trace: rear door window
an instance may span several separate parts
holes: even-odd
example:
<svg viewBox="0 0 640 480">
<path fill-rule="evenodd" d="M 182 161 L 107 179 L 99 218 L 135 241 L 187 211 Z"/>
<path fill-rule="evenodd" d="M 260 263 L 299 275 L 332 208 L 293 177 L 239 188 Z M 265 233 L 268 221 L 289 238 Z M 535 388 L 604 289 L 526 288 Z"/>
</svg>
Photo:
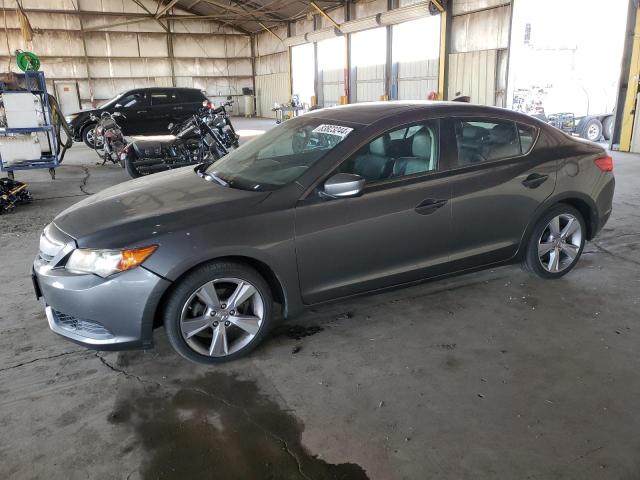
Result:
<svg viewBox="0 0 640 480">
<path fill-rule="evenodd" d="M 537 133 L 537 129 L 528 125 L 518 124 L 518 130 L 520 142 L 521 150 L 523 154 L 529 153 L 529 152 L 533 146 Z"/>
<path fill-rule="evenodd" d="M 537 132 L 535 128 L 510 121 L 504 120 L 456 119 L 454 125 L 458 155 L 457 166 L 466 166 L 478 163 L 500 160 L 520 156 L 529 152 L 533 145 Z"/>
<path fill-rule="evenodd" d="M 180 97 L 182 102 L 189 103 L 201 103 L 206 100 L 206 96 L 201 91 L 197 90 L 192 90 L 189 89 L 180 91 Z"/>
<path fill-rule="evenodd" d="M 177 92 L 173 90 L 156 90 L 151 92 L 151 105 L 154 106 L 169 105 L 178 103 L 179 101 Z"/>
</svg>

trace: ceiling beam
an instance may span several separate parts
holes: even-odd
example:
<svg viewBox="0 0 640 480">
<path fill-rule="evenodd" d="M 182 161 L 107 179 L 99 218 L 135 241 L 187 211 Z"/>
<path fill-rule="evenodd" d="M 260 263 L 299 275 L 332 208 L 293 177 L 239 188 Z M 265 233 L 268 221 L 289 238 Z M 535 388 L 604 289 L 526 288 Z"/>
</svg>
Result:
<svg viewBox="0 0 640 480">
<path fill-rule="evenodd" d="M 179 0 L 170 0 L 168 4 L 160 9 L 156 14 L 154 18 L 158 18 L 165 14 L 168 10 L 172 8 Z"/>
</svg>

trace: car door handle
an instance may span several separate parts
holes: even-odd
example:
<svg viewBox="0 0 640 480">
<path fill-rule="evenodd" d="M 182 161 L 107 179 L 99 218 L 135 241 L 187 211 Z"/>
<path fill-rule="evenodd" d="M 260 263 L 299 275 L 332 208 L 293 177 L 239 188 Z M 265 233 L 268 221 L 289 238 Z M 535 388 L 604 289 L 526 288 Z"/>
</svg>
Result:
<svg viewBox="0 0 640 480">
<path fill-rule="evenodd" d="M 532 173 L 523 180 L 522 183 L 525 187 L 532 189 L 536 188 L 543 184 L 548 178 L 548 175 L 544 174 Z"/>
<path fill-rule="evenodd" d="M 448 200 L 444 199 L 437 199 L 427 198 L 414 208 L 416 212 L 422 215 L 428 215 L 435 212 L 438 209 L 442 207 L 447 204 Z"/>
<path fill-rule="evenodd" d="M 173 110 L 181 110 L 184 108 L 181 106 L 177 106 L 173 107 Z"/>
<path fill-rule="evenodd" d="M 147 111 L 145 110 L 140 110 L 135 112 L 137 113 L 135 114 L 140 114 L 147 113 Z"/>
</svg>

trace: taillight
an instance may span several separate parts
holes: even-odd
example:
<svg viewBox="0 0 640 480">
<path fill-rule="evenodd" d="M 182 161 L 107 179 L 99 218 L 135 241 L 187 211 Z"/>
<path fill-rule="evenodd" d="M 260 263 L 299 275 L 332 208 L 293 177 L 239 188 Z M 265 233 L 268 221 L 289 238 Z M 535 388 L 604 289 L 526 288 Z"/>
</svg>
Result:
<svg viewBox="0 0 640 480">
<path fill-rule="evenodd" d="M 595 160 L 594 162 L 598 168 L 604 172 L 609 172 L 613 171 L 613 159 L 610 155 L 606 155 L 602 157 Z"/>
</svg>

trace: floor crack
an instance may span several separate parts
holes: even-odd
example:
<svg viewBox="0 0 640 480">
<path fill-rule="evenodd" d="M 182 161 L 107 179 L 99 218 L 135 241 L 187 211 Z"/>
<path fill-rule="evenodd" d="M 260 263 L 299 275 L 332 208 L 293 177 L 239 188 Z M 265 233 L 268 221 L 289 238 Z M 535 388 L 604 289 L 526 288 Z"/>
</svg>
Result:
<svg viewBox="0 0 640 480">
<path fill-rule="evenodd" d="M 87 352 L 83 349 L 81 350 L 75 350 L 49 356 L 45 357 L 40 357 L 11 366 L 0 369 L 0 373 L 1 372 L 22 367 L 23 366 L 31 364 L 39 361 L 52 359 L 73 354 L 78 353 Z"/>
<path fill-rule="evenodd" d="M 85 188 L 87 187 L 87 183 L 90 176 L 90 172 L 87 166 L 80 166 L 84 171 L 85 172 L 85 176 L 83 178 L 79 187 L 82 193 L 86 195 L 93 195 L 93 193 L 86 191 Z"/>
<path fill-rule="evenodd" d="M 123 369 L 117 367 L 108 362 L 104 357 L 100 355 L 100 352 L 95 352 L 95 356 L 101 361 L 101 363 L 109 369 L 128 378 L 133 379 L 143 384 L 149 384 L 157 386 L 161 386 L 161 383 L 151 380 L 147 380 L 137 375 L 130 373 Z"/>
<path fill-rule="evenodd" d="M 286 440 L 265 427 L 254 420 L 247 409 L 241 406 L 232 403 L 223 398 L 209 392 L 196 388 L 189 388 L 192 390 L 206 396 L 218 401 L 231 408 L 239 410 L 243 413 L 249 422 L 257 427 L 270 437 L 281 443 L 285 451 L 296 463 L 300 476 L 306 480 L 312 480 L 303 470 L 301 461 L 297 454 L 290 449 L 287 441 Z"/>
<path fill-rule="evenodd" d="M 598 250 L 609 255 L 622 260 L 633 263 L 637 265 L 640 265 L 640 261 L 635 260 L 627 257 L 626 256 L 615 253 L 607 249 L 596 242 L 591 242 Z"/>
</svg>

